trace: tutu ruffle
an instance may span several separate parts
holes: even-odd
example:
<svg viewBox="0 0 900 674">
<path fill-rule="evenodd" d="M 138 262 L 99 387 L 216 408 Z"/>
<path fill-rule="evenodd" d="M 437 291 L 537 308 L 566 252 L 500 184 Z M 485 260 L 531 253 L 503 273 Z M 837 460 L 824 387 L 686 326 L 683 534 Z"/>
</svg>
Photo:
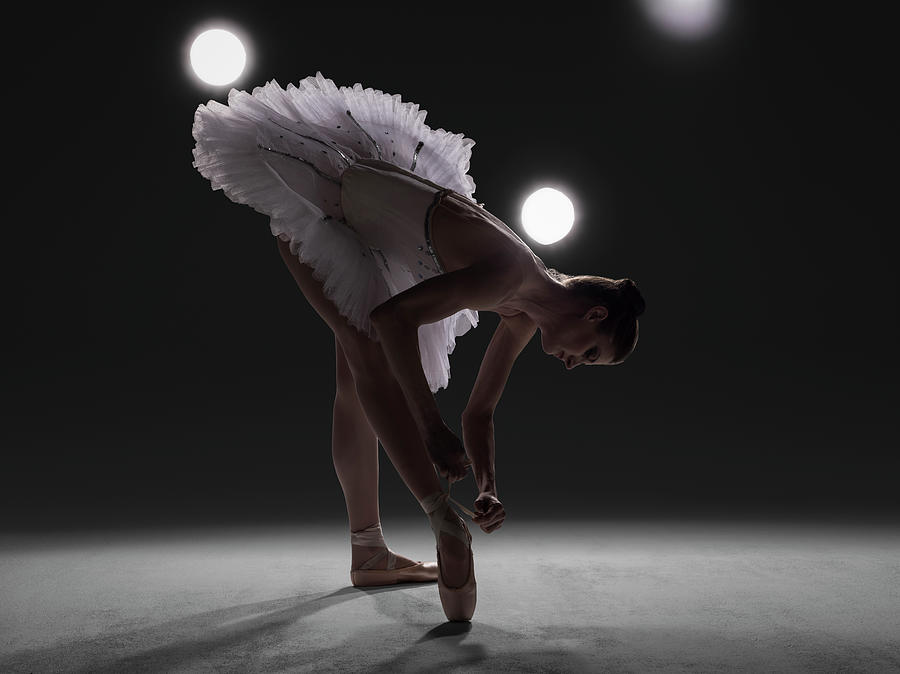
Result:
<svg viewBox="0 0 900 674">
<path fill-rule="evenodd" d="M 291 252 L 313 268 L 313 276 L 323 283 L 324 292 L 353 327 L 378 341 L 368 316 L 375 307 L 416 282 L 408 272 L 387 273 L 376 264 L 368 246 L 346 220 L 341 207 L 340 174 L 360 158 L 380 158 L 473 200 L 475 182 L 468 174 L 473 140 L 441 129 L 433 130 L 424 123 L 427 112 L 416 104 L 357 83 L 352 87 L 338 87 L 319 72 L 283 89 L 274 79 L 249 93 L 231 88 L 227 106 L 212 100 L 196 109 L 192 126 L 194 167 L 228 198 L 269 216 L 271 233 L 289 244 Z M 456 338 L 478 324 L 478 312 L 467 309 L 418 330 L 423 370 L 433 393 L 447 386 L 449 379 L 449 355 L 454 350 Z"/>
</svg>

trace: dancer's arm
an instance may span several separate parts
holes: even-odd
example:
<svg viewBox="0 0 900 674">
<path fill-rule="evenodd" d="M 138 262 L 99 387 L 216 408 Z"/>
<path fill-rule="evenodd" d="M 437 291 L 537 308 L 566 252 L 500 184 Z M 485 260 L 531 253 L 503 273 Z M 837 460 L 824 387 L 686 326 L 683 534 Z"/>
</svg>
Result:
<svg viewBox="0 0 900 674">
<path fill-rule="evenodd" d="M 535 334 L 537 327 L 527 314 L 522 313 L 511 317 L 504 317 L 499 324 L 486 351 L 474 386 L 462 416 L 462 423 L 465 449 L 473 463 L 473 472 L 480 491 L 496 495 L 496 482 L 494 460 L 494 434 L 493 415 L 516 359 Z"/>
<path fill-rule="evenodd" d="M 391 298 L 374 309 L 370 315 L 389 364 L 403 391 L 422 438 L 427 440 L 432 432 L 444 430 L 445 425 L 422 368 L 420 352 L 418 346 L 418 326 L 436 322 L 467 308 L 474 310 L 491 310 L 498 306 L 517 289 L 521 275 L 515 266 L 495 260 L 488 260 L 457 270 L 438 275 L 418 283 Z"/>
<path fill-rule="evenodd" d="M 486 416 L 478 419 L 463 419 L 462 424 L 462 430 L 464 446 L 467 454 L 471 459 L 476 485 L 482 493 L 497 494 L 495 469 L 494 430 L 493 416 Z"/>
</svg>

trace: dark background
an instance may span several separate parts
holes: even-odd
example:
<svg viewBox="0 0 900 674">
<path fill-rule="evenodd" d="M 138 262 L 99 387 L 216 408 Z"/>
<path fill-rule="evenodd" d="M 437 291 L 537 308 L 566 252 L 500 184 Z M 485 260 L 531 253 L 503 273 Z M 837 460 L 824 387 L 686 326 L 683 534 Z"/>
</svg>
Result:
<svg viewBox="0 0 900 674">
<path fill-rule="evenodd" d="M 192 167 L 191 123 L 197 104 L 226 99 L 229 87 L 212 88 L 193 78 L 186 60 L 191 40 L 210 19 L 223 18 L 250 37 L 248 68 L 232 86 L 249 91 L 273 77 L 284 87 L 320 70 L 340 86 L 358 82 L 421 104 L 430 124 L 476 139 L 471 165 L 478 199 L 523 237 L 547 264 L 566 272 L 635 278 L 647 301 L 638 349 L 621 367 L 566 369 L 541 351 L 538 334 L 520 357 L 495 415 L 498 489 L 510 517 L 632 517 L 897 518 L 897 409 L 896 114 L 884 100 L 896 84 L 884 19 L 843 3 L 743 3 L 715 36 L 698 43 L 680 43 L 655 30 L 637 4 L 618 2 L 599 9 L 458 6 L 195 2 L 133 12 L 115 4 L 27 15 L 8 29 L 17 40 L 5 86 L 7 154 L 15 169 L 6 194 L 6 354 L 3 377 L 1 525 L 8 529 L 249 521 L 346 520 L 330 453 L 334 373 L 333 336 L 301 295 L 278 255 L 266 216 L 229 201 Z M 554 246 L 532 243 L 517 220 L 522 199 L 542 185 L 556 185 L 571 195 L 579 215 L 570 236 Z M 482 311 L 481 324 L 456 343 L 449 387 L 436 395 L 446 421 L 455 430 L 498 316 Z M 418 506 L 381 450 L 382 516 L 418 516 Z M 453 487 L 456 499 L 475 499 L 469 479 Z"/>
</svg>

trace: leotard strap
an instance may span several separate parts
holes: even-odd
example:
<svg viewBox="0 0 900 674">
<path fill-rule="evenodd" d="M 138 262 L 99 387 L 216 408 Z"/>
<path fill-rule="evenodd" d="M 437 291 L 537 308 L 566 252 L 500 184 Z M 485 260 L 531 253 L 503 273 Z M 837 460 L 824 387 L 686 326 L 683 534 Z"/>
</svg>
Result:
<svg viewBox="0 0 900 674">
<path fill-rule="evenodd" d="M 439 261 L 432 245 L 431 234 L 431 225 L 434 210 L 444 197 L 453 191 L 452 189 L 444 188 L 435 193 L 434 199 L 427 209 L 425 217 L 425 238 L 427 251 L 431 256 L 439 273 L 444 274 L 445 270 Z"/>
</svg>

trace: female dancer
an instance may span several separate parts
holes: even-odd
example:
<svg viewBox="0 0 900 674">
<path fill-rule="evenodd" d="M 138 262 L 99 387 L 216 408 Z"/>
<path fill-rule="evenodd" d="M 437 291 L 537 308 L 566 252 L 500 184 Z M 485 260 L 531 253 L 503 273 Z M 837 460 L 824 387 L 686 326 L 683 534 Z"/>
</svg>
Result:
<svg viewBox="0 0 900 674">
<path fill-rule="evenodd" d="M 620 364 L 635 347 L 644 301 L 631 279 L 565 275 L 547 267 L 509 227 L 473 200 L 474 182 L 467 174 L 473 140 L 424 125 L 425 114 L 417 105 L 372 89 L 338 87 L 319 73 L 283 90 L 274 80 L 250 93 L 231 89 L 226 106 L 214 101 L 198 106 L 194 118 L 194 167 L 230 199 L 268 215 L 281 256 L 308 301 L 335 334 L 336 376 L 332 455 L 347 505 L 352 543 L 351 581 L 356 587 L 437 579 L 442 606 L 449 620 L 470 620 L 475 610 L 476 590 L 470 532 L 449 504 L 449 484 L 464 477 L 471 465 L 480 492 L 472 512 L 459 504 L 487 534 L 501 527 L 506 514 L 497 494 L 494 469 L 493 414 L 515 359 L 539 328 L 543 351 L 562 360 L 566 366 Z M 389 550 L 382 535 L 378 503 L 378 440 L 429 518 L 436 539 L 437 563 L 414 562 Z M 449 360 L 456 338 L 478 324 L 478 310 L 494 311 L 502 317 L 489 345 L 462 418 L 465 446 L 441 418 L 433 393 L 449 384 Z M 442 489 L 434 469 L 448 480 L 448 492 Z"/>
</svg>

